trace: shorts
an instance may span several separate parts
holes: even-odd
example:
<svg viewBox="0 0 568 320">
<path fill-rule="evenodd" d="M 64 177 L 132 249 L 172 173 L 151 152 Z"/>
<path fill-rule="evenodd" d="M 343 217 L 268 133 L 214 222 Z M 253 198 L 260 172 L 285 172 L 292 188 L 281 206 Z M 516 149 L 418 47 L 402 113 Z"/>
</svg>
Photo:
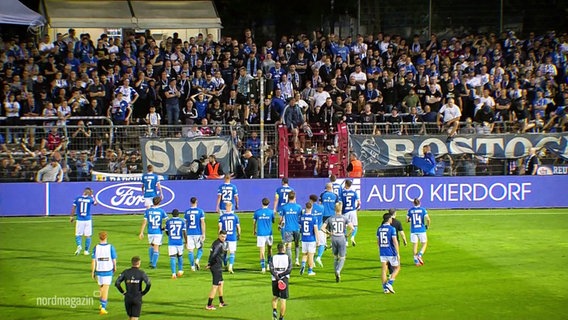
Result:
<svg viewBox="0 0 568 320">
<path fill-rule="evenodd" d="M 302 253 L 315 253 L 316 251 L 316 243 L 315 241 L 313 242 L 302 242 Z"/>
<path fill-rule="evenodd" d="M 272 292 L 274 297 L 277 297 L 281 299 L 288 299 L 289 295 L 288 284 L 288 279 L 289 278 L 285 277 L 281 280 L 284 281 L 286 284 L 286 289 L 282 290 L 281 291 L 278 287 L 278 280 L 273 280 L 272 283 Z"/>
<path fill-rule="evenodd" d="M 111 285 L 113 276 L 97 276 L 97 281 L 99 286 L 104 285 Z"/>
<path fill-rule="evenodd" d="M 380 256 L 380 259 L 381 263 L 389 263 L 390 265 L 394 267 L 399 266 L 399 261 L 397 257 L 395 256 Z"/>
<path fill-rule="evenodd" d="M 427 241 L 427 236 L 426 232 L 420 232 L 418 233 L 411 233 L 410 235 L 410 239 L 411 243 L 417 243 L 419 240 L 420 242 L 421 243 L 426 243 Z"/>
<path fill-rule="evenodd" d="M 212 277 L 212 284 L 216 286 L 218 286 L 222 284 L 223 282 L 222 270 L 220 269 L 211 269 Z"/>
<path fill-rule="evenodd" d="M 226 241 L 227 245 L 228 251 L 232 253 L 232 252 L 236 252 L 237 248 L 237 241 Z"/>
<path fill-rule="evenodd" d="M 335 256 L 341 257 L 345 257 L 346 255 L 346 246 L 347 246 L 345 237 L 332 237 L 331 241 L 332 253 Z"/>
<path fill-rule="evenodd" d="M 140 317 L 142 305 L 142 303 L 141 299 L 139 300 L 133 300 L 126 298 L 125 299 L 125 306 L 126 312 L 129 317 Z"/>
<path fill-rule="evenodd" d="M 265 245 L 272 246 L 273 242 L 273 236 L 271 235 L 269 236 L 257 236 L 257 247 L 264 247 Z"/>
<path fill-rule="evenodd" d="M 91 237 L 92 233 L 92 220 L 77 220 L 76 222 L 75 235 L 78 236 L 82 236 Z"/>
<path fill-rule="evenodd" d="M 152 206 L 153 204 L 153 198 L 155 197 L 144 197 L 144 203 L 146 208 L 147 206 L 147 208 Z"/>
<path fill-rule="evenodd" d="M 287 231 L 283 232 L 283 240 L 285 243 L 289 243 L 293 242 L 298 243 L 300 240 L 300 232 L 298 231 Z"/>
<path fill-rule="evenodd" d="M 168 252 L 169 256 L 182 256 L 184 251 L 184 249 L 183 245 L 178 245 L 174 246 L 168 246 Z"/>
<path fill-rule="evenodd" d="M 345 217 L 347 217 L 349 224 L 350 222 L 353 226 L 357 226 L 358 225 L 358 221 L 357 210 L 353 210 L 346 213 L 345 212 Z"/>
<path fill-rule="evenodd" d="M 162 245 L 162 239 L 163 235 L 161 234 L 148 234 L 148 238 L 149 244 L 154 245 Z"/>
<path fill-rule="evenodd" d="M 326 234 L 322 230 L 318 230 L 318 237 L 317 246 L 326 245 Z"/>
<path fill-rule="evenodd" d="M 187 243 L 186 245 L 188 250 L 192 250 L 196 248 L 198 249 L 202 247 L 203 245 L 201 238 L 201 235 L 188 235 L 187 238 Z"/>
</svg>

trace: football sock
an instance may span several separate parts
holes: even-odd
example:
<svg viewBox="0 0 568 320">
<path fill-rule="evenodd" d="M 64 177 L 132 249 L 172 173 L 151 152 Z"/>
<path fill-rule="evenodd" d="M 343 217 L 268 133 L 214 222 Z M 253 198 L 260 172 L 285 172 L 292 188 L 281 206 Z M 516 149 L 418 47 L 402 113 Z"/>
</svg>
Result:
<svg viewBox="0 0 568 320">
<path fill-rule="evenodd" d="M 207 305 L 210 306 L 212 305 L 213 299 L 212 298 L 208 298 L 208 301 Z"/>
<path fill-rule="evenodd" d="M 356 235 L 358 230 L 358 226 L 354 226 L 353 232 L 351 236 L 353 239 Z"/>
<path fill-rule="evenodd" d="M 101 308 L 106 309 L 106 308 L 108 301 L 106 300 L 102 300 L 101 298 L 100 302 L 101 304 Z"/>
<path fill-rule="evenodd" d="M 302 261 L 301 263 L 301 267 L 304 268 L 305 268 L 306 264 L 306 261 Z"/>
<path fill-rule="evenodd" d="M 178 261 L 178 269 L 179 271 L 183 271 L 183 257 L 184 256 L 180 255 L 177 257 Z"/>
<path fill-rule="evenodd" d="M 228 262 L 228 256 L 226 252 L 223 254 L 223 262 L 224 266 L 226 266 Z"/>
<path fill-rule="evenodd" d="M 317 257 L 321 257 L 320 258 L 322 257 L 325 250 L 325 245 L 320 245 L 319 247 L 318 245 Z"/>
<path fill-rule="evenodd" d="M 89 251 L 91 244 L 91 237 L 87 237 L 85 240 L 85 250 L 88 251 Z"/>
<path fill-rule="evenodd" d="M 81 246 L 82 241 L 82 237 L 80 236 L 75 236 L 76 245 L 79 246 Z"/>
<path fill-rule="evenodd" d="M 312 273 L 313 271 L 314 270 L 310 267 L 308 267 L 308 273 Z"/>
<path fill-rule="evenodd" d="M 287 248 L 286 251 L 286 253 L 290 259 L 291 261 L 292 259 L 292 253 L 291 248 Z"/>
<path fill-rule="evenodd" d="M 224 301 L 223 296 L 219 296 L 219 301 L 220 303 L 224 303 Z"/>
<path fill-rule="evenodd" d="M 265 269 L 265 259 L 260 259 L 260 265 L 262 269 Z"/>
<path fill-rule="evenodd" d="M 171 273 L 174 274 L 176 273 L 176 264 L 177 260 L 176 257 L 171 256 L 170 259 L 170 263 Z"/>
<path fill-rule="evenodd" d="M 336 272 L 337 270 L 337 272 L 341 272 L 341 271 L 343 267 L 345 262 L 345 258 L 339 258 L 337 264 Z"/>
<path fill-rule="evenodd" d="M 230 253 L 229 256 L 229 264 L 232 265 L 234 264 L 235 258 L 235 253 Z"/>
<path fill-rule="evenodd" d="M 337 273 L 338 267 L 338 258 L 335 258 L 334 261 L 334 269 Z"/>
<path fill-rule="evenodd" d="M 155 251 L 154 253 L 153 251 L 152 258 L 152 266 L 156 267 L 157 265 L 158 260 L 159 256 L 159 252 Z"/>
<path fill-rule="evenodd" d="M 391 285 L 393 285 L 393 284 L 395 280 L 394 279 L 390 279 L 390 281 L 389 279 L 387 283 Z"/>
<path fill-rule="evenodd" d="M 150 246 L 148 251 L 149 253 L 149 260 L 152 265 L 153 251 L 154 253 L 154 251 L 152 246 Z"/>
<path fill-rule="evenodd" d="M 197 251 L 197 260 L 200 260 L 203 254 L 203 248 L 199 248 Z"/>
<path fill-rule="evenodd" d="M 419 262 L 417 258 L 417 255 L 415 255 L 414 258 L 414 263 L 416 264 L 420 263 Z"/>
<path fill-rule="evenodd" d="M 272 256 L 270 255 L 268 255 L 268 260 L 269 262 L 272 261 Z"/>
<path fill-rule="evenodd" d="M 300 249 L 297 245 L 295 248 L 295 254 L 296 260 L 298 260 L 300 255 Z"/>
<path fill-rule="evenodd" d="M 193 251 L 190 251 L 188 254 L 188 258 L 191 266 L 194 266 L 194 262 L 195 263 Z"/>
</svg>

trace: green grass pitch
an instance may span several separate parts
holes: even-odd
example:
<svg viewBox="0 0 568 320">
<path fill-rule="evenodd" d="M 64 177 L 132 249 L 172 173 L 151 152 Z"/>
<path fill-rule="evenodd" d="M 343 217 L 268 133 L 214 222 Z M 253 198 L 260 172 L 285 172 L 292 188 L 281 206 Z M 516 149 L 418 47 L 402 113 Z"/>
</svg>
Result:
<svg viewBox="0 0 568 320">
<path fill-rule="evenodd" d="M 431 210 L 432 227 L 429 231 L 429 246 L 424 258 L 424 267 L 413 266 L 411 246 L 401 248 L 402 268 L 395 284 L 396 294 L 386 295 L 382 293 L 379 264 L 375 236 L 382 212 L 360 212 L 356 247 L 349 247 L 341 283 L 335 283 L 331 253 L 326 250 L 323 261 L 324 268 L 316 268 L 316 277 L 299 276 L 299 268 L 294 268 L 290 284 L 287 319 L 566 319 L 568 296 L 568 209 L 533 209 L 529 210 L 474 210 L 452 211 Z M 98 300 L 92 297 L 98 286 L 90 277 L 90 257 L 74 255 L 74 225 L 65 217 L 0 218 L 0 319 L 126 319 L 121 295 L 111 286 L 107 316 L 98 316 Z M 109 241 L 117 248 L 119 272 L 128 267 L 132 255 L 141 255 L 144 268 L 153 281 L 152 289 L 144 300 L 141 319 L 271 319 L 271 283 L 269 274 L 260 274 L 257 248 L 252 232 L 252 214 L 241 213 L 243 236 L 238 245 L 234 275 L 225 274 L 225 299 L 229 306 L 215 311 L 204 310 L 211 279 L 209 271 L 191 272 L 185 256 L 186 272 L 183 278 L 171 280 L 166 246 L 162 247 L 157 270 L 148 270 L 147 242 L 137 238 L 142 216 L 94 216 L 94 232 L 105 230 L 109 232 Z M 217 214 L 208 214 L 206 248 L 203 261 L 207 259 L 209 246 L 215 238 Z M 52 306 L 46 299 L 53 297 L 84 297 L 75 308 L 61 303 Z M 398 215 L 403 220 L 405 213 L 401 209 Z M 408 224 L 403 223 L 408 237 Z"/>
</svg>

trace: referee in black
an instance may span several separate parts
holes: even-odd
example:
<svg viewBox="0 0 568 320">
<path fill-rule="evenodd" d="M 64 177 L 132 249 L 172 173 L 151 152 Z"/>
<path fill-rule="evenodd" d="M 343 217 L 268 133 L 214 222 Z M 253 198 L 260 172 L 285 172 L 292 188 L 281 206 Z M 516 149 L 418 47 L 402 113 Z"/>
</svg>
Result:
<svg viewBox="0 0 568 320">
<path fill-rule="evenodd" d="M 397 240 L 400 244 L 399 233 L 402 237 L 402 238 L 404 246 L 407 246 L 407 241 L 405 233 L 404 234 L 402 223 L 398 220 L 396 218 L 396 209 L 393 208 L 389 209 L 388 214 L 390 214 L 392 218 L 391 226 L 395 227 L 396 232 Z M 394 270 L 390 263 L 387 263 L 389 274 L 392 274 L 393 270 Z"/>
<path fill-rule="evenodd" d="M 150 280 L 144 271 L 140 270 L 141 260 L 139 256 L 135 256 L 131 259 L 132 267 L 123 271 L 117 279 L 115 285 L 120 292 L 120 293 L 124 295 L 125 306 L 127 314 L 130 320 L 138 320 L 140 316 L 142 304 L 142 296 L 149 292 L 151 285 Z M 126 290 L 125 292 L 121 285 L 123 281 L 126 283 Z M 142 291 L 142 282 L 146 283 L 145 289 Z"/>
<path fill-rule="evenodd" d="M 223 257 L 225 249 L 224 243 L 226 242 L 227 232 L 224 230 L 220 230 L 218 235 L 218 239 L 213 242 L 210 252 L 208 263 L 205 269 L 210 269 L 212 276 L 212 287 L 208 298 L 208 302 L 206 308 L 208 310 L 217 310 L 213 305 L 213 300 L 218 292 L 219 302 L 219 307 L 225 307 L 228 305 L 224 302 L 223 295 L 223 278 L 222 273 Z"/>
</svg>

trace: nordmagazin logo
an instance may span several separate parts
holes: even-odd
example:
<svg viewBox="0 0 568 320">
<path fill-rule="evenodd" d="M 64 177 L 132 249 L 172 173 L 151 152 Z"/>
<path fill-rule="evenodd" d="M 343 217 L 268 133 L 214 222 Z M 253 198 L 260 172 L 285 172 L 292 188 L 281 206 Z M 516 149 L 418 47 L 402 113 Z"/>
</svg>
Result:
<svg viewBox="0 0 568 320">
<path fill-rule="evenodd" d="M 97 192 L 96 197 L 97 202 L 102 206 L 113 210 L 129 212 L 139 212 L 145 210 L 143 193 L 142 192 L 140 182 L 127 182 L 111 185 L 106 187 Z M 169 187 L 162 186 L 163 199 L 159 207 L 165 206 L 171 203 L 175 198 L 175 194 Z"/>
</svg>

